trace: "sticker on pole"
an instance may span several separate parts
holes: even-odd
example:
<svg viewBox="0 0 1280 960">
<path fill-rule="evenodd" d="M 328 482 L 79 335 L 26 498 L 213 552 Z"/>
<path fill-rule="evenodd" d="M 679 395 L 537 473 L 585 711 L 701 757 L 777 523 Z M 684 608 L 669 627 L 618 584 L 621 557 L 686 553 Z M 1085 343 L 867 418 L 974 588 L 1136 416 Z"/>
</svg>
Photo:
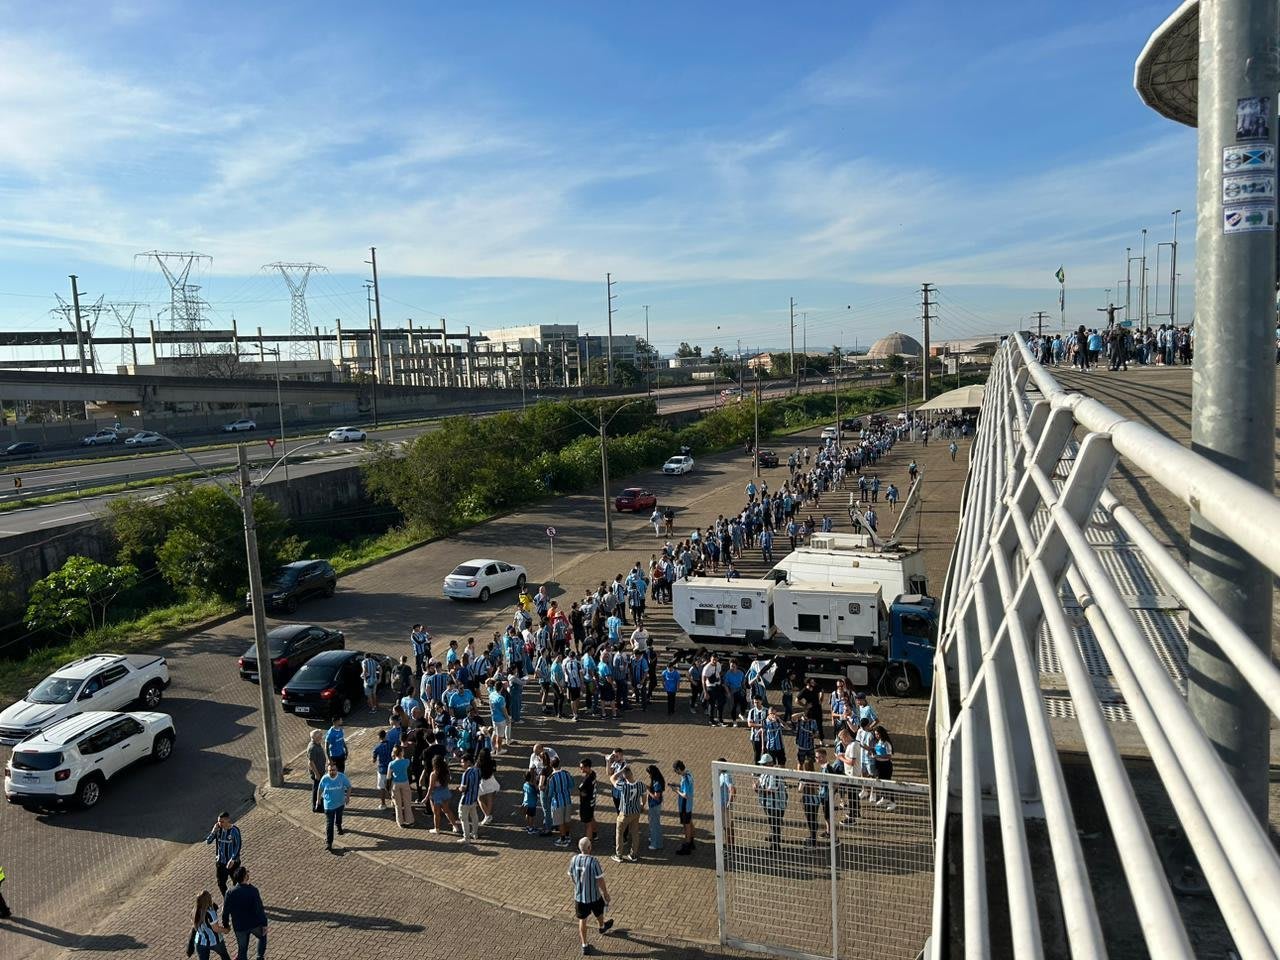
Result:
<svg viewBox="0 0 1280 960">
<path fill-rule="evenodd" d="M 270 437 L 265 440 L 270 449 L 274 450 L 277 441 L 275 437 Z"/>
<path fill-rule="evenodd" d="M 1239 174 L 1241 175 L 1224 176 L 1222 184 L 1222 198 L 1224 203 L 1229 204 L 1258 200 L 1273 200 L 1276 195 L 1276 182 L 1274 174 Z"/>
<path fill-rule="evenodd" d="M 1276 207 L 1274 203 L 1258 203 L 1237 206 L 1223 209 L 1223 234 L 1231 234 L 1253 232 L 1269 232 L 1274 230 Z"/>
<path fill-rule="evenodd" d="M 1260 146 L 1229 146 L 1223 148 L 1223 173 L 1275 171 L 1276 166 L 1276 148 L 1269 145 Z"/>
<path fill-rule="evenodd" d="M 548 526 L 546 529 L 546 535 L 550 538 L 554 539 L 557 534 L 556 528 L 553 526 Z"/>
</svg>

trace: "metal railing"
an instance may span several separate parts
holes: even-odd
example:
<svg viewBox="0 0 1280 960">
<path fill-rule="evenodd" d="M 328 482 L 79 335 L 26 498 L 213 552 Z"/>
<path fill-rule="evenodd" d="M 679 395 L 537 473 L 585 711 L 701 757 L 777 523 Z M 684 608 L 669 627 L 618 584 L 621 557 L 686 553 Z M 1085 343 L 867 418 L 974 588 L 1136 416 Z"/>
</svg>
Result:
<svg viewBox="0 0 1280 960">
<path fill-rule="evenodd" d="M 1201 874 L 1214 922 L 1243 957 L 1280 957 L 1280 862 L 1265 825 L 1257 820 L 1185 701 L 1187 618 L 1196 618 L 1275 716 L 1280 716 L 1280 673 L 1260 647 L 1218 609 L 1178 557 L 1157 541 L 1139 516 L 1106 488 L 1119 458 L 1164 494 L 1200 511 L 1221 533 L 1280 575 L 1280 501 L 1144 425 L 1126 420 L 1098 401 L 1062 388 L 1016 336 L 1002 344 L 992 368 L 964 491 L 959 532 L 947 576 L 932 711 L 936 862 L 931 956 L 988 957 L 1010 949 L 1017 958 L 1062 955 L 1083 958 L 1132 955 L 1109 942 L 1113 913 L 1129 906 L 1106 901 L 1101 918 L 1098 887 L 1118 883 L 1130 900 L 1138 938 L 1154 958 L 1194 957 L 1198 933 L 1168 876 L 1178 860 L 1153 840 L 1153 826 L 1165 810 L 1187 850 L 1183 863 Z M 1120 868 L 1108 877 L 1085 853 L 1077 816 L 1102 823 Z M 1116 720 L 1132 721 L 1121 738 L 1113 734 Z M 1064 767 L 1063 750 L 1085 757 Z M 1001 889 L 987 886 L 1003 872 Z"/>
</svg>

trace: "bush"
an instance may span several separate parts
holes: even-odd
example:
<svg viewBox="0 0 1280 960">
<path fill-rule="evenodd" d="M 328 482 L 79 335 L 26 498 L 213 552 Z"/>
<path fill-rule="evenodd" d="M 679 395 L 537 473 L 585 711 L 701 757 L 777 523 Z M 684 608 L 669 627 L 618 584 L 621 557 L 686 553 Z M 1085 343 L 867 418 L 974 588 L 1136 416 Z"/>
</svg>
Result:
<svg viewBox="0 0 1280 960">
<path fill-rule="evenodd" d="M 110 604 L 121 594 L 135 585 L 139 576 L 137 568 L 129 564 L 109 566 L 83 556 L 73 555 L 57 570 L 38 581 L 30 589 L 25 621 L 29 628 L 59 633 L 74 637 L 79 633 L 105 625 Z"/>
</svg>

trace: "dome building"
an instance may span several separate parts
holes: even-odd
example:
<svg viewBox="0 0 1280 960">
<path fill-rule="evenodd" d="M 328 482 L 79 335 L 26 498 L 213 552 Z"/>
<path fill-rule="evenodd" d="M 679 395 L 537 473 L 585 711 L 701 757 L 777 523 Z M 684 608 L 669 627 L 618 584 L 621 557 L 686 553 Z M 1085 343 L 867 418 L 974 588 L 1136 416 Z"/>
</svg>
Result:
<svg viewBox="0 0 1280 960">
<path fill-rule="evenodd" d="M 922 352 L 921 344 L 911 336 L 898 332 L 894 332 L 879 339 L 870 348 L 865 356 L 870 360 L 883 360 L 896 355 L 919 358 Z"/>
</svg>

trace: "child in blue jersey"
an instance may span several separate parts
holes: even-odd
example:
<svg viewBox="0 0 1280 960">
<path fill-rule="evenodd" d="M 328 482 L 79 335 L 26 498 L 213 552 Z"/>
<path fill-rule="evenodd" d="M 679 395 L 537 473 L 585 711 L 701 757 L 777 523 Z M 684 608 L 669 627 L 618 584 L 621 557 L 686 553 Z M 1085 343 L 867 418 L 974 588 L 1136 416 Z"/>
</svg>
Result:
<svg viewBox="0 0 1280 960">
<path fill-rule="evenodd" d="M 538 811 L 538 772 L 531 767 L 527 772 L 522 787 L 522 798 L 521 807 L 525 817 L 526 824 L 525 833 L 533 835 L 538 832 L 535 826 L 535 817 Z"/>
</svg>

